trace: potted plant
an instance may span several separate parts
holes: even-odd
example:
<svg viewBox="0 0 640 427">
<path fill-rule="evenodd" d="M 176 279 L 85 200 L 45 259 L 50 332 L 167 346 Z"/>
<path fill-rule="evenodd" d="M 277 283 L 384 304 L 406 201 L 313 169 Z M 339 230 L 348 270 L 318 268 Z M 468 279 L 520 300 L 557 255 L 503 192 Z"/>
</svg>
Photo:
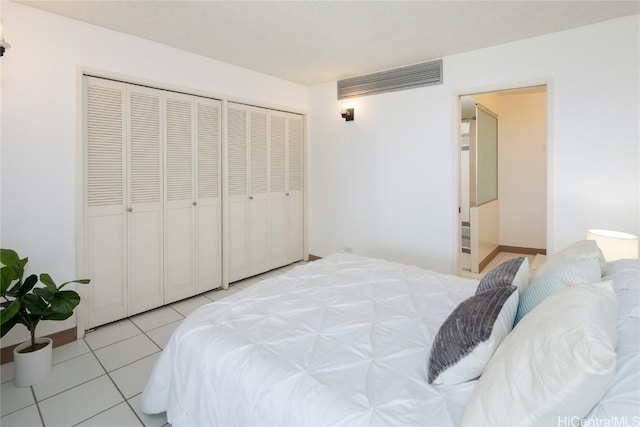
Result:
<svg viewBox="0 0 640 427">
<path fill-rule="evenodd" d="M 25 267 L 29 258 L 21 259 L 16 252 L 10 249 L 0 249 L 0 262 L 2 266 L 0 273 L 1 320 L 0 325 L 1 332 L 0 337 L 4 337 L 15 325 L 22 324 L 29 330 L 31 338 L 14 349 L 15 384 L 20 387 L 27 387 L 43 380 L 50 374 L 52 363 L 52 340 L 48 338 L 36 338 L 36 328 L 41 320 L 64 320 L 70 317 L 81 299 L 78 293 L 72 290 L 62 290 L 65 286 L 71 283 L 87 284 L 91 281 L 87 279 L 69 281 L 58 286 L 46 272 L 39 275 L 33 274 L 24 279 Z M 36 286 L 39 281 L 45 286 Z"/>
</svg>

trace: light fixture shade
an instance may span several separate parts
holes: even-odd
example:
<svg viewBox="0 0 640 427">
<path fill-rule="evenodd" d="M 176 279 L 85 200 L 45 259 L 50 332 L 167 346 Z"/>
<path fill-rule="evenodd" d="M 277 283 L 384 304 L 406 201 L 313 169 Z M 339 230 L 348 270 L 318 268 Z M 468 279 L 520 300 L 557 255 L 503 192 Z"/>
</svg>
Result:
<svg viewBox="0 0 640 427">
<path fill-rule="evenodd" d="M 587 240 L 594 240 L 603 253 L 606 261 L 612 261 L 620 259 L 634 259 L 638 258 L 638 237 L 632 234 L 615 231 L 594 229 L 587 232 Z"/>
</svg>

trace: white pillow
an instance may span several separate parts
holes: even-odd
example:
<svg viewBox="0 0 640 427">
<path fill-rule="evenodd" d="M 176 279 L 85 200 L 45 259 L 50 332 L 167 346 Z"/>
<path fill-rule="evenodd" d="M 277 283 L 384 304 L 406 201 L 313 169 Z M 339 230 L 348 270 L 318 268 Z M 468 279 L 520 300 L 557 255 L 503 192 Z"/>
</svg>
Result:
<svg viewBox="0 0 640 427">
<path fill-rule="evenodd" d="M 597 259 L 599 263 L 601 274 L 604 272 L 606 266 L 606 262 L 601 250 L 593 240 L 583 240 L 574 243 L 561 251 L 557 252 L 536 270 L 535 277 L 541 276 L 548 268 L 558 265 L 583 259 Z"/>
<path fill-rule="evenodd" d="M 515 286 L 504 286 L 487 290 L 471 297 L 461 303 L 449 316 L 441 326 L 434 340 L 431 350 L 428 369 L 428 377 L 429 383 L 450 385 L 462 383 L 478 378 L 497 347 L 511 330 L 517 309 L 519 294 Z"/>
<path fill-rule="evenodd" d="M 570 286 L 552 295 L 531 311 L 505 339 L 495 353 L 473 391 L 463 414 L 462 425 L 524 426 L 535 425 L 558 425 L 558 419 L 583 418 L 601 398 L 609 387 L 615 375 L 617 334 L 616 330 L 617 304 L 611 281 L 601 283 Z"/>
</svg>

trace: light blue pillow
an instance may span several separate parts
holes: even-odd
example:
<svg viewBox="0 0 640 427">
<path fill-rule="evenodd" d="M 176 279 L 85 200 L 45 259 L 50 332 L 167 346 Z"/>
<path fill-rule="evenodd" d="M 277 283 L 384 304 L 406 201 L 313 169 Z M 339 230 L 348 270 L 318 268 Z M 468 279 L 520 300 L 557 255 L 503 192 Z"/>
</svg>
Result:
<svg viewBox="0 0 640 427">
<path fill-rule="evenodd" d="M 598 259 L 590 258 L 550 266 L 544 273 L 534 278 L 528 288 L 521 294 L 515 319 L 514 326 L 528 313 L 548 297 L 554 293 L 560 290 L 573 285 L 597 283 L 601 282 L 601 269 Z"/>
</svg>

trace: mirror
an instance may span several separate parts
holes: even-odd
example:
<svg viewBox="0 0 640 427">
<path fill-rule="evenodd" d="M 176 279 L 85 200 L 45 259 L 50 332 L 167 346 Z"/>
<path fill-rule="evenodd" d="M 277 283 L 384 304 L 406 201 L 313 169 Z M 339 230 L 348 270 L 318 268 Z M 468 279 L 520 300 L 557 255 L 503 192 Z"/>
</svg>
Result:
<svg viewBox="0 0 640 427">
<path fill-rule="evenodd" d="M 475 152 L 476 158 L 475 166 L 476 178 L 475 205 L 478 206 L 498 198 L 498 130 L 497 116 L 489 110 L 476 103 L 476 148 Z"/>
</svg>

